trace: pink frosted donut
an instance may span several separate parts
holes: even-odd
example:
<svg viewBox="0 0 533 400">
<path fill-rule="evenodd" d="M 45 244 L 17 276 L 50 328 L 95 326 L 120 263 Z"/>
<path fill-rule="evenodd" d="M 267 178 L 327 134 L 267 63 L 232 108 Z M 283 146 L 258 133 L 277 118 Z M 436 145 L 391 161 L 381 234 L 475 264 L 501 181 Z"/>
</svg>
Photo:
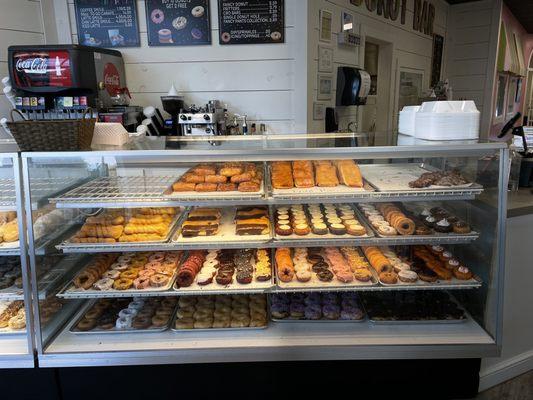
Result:
<svg viewBox="0 0 533 400">
<path fill-rule="evenodd" d="M 162 10 L 158 9 L 154 9 L 151 13 L 151 15 L 150 17 L 153 23 L 158 24 L 162 23 L 164 20 L 164 13 Z"/>
<path fill-rule="evenodd" d="M 150 277 L 148 276 L 141 276 L 137 278 L 133 281 L 133 282 L 135 289 L 145 289 L 149 287 L 150 285 Z"/>
<path fill-rule="evenodd" d="M 353 281 L 354 279 L 353 275 L 350 271 L 342 270 L 335 273 L 335 274 L 338 280 L 344 283 L 348 283 Z"/>
</svg>

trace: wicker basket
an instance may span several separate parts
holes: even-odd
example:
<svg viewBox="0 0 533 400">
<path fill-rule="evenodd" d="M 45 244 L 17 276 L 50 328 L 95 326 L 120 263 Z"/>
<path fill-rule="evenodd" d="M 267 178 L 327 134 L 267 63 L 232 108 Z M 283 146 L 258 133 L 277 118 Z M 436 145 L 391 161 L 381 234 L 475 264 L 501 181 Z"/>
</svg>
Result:
<svg viewBox="0 0 533 400">
<path fill-rule="evenodd" d="M 11 112 L 11 118 L 13 122 L 7 122 L 8 127 L 21 151 L 68 151 L 91 150 L 91 145 L 96 119 L 92 118 L 85 118 L 91 111 L 90 107 L 84 111 L 82 119 L 48 120 L 24 120 L 15 122 L 14 115 L 17 114 L 23 118 L 23 114 L 18 110 L 14 109 Z"/>
</svg>

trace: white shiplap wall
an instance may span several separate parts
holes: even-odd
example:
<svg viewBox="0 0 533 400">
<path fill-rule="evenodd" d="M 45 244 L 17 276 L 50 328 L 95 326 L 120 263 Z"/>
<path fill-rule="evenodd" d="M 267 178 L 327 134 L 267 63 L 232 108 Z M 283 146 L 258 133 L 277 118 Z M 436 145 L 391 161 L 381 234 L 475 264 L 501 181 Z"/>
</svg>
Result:
<svg viewBox="0 0 533 400">
<path fill-rule="evenodd" d="M 137 0 L 141 47 L 120 49 L 125 59 L 127 84 L 132 94 L 134 104 L 143 105 L 153 104 L 160 107 L 160 96 L 167 92 L 172 83 L 185 95 L 187 103 L 203 104 L 212 99 L 218 99 L 228 104 L 230 112 L 248 115 L 250 122 L 265 123 L 269 132 L 276 133 L 288 133 L 305 128 L 305 115 L 299 118 L 294 105 L 294 94 L 298 79 L 295 75 L 296 32 L 302 27 L 297 26 L 299 18 L 296 14 L 303 0 L 285 0 L 286 43 L 280 44 L 220 46 L 218 42 L 218 13 L 216 0 L 210 0 L 212 42 L 211 46 L 149 47 L 147 43 L 147 32 L 144 0 Z M 72 43 L 78 43 L 73 0 L 68 0 Z"/>
<path fill-rule="evenodd" d="M 313 121 L 312 104 L 317 98 L 318 52 L 318 45 L 328 46 L 334 48 L 333 96 L 331 101 L 320 101 L 330 106 L 334 106 L 336 93 L 336 71 L 338 66 L 350 66 L 364 68 L 364 43 L 366 35 L 391 44 L 393 55 L 390 88 L 390 128 L 395 127 L 398 116 L 396 112 L 397 72 L 401 67 L 412 68 L 423 71 L 425 89 L 429 86 L 431 69 L 432 47 L 432 37 L 412 30 L 412 22 L 414 10 L 414 0 L 407 0 L 406 25 L 400 24 L 400 15 L 396 21 L 392 21 L 367 10 L 364 2 L 359 6 L 352 5 L 349 0 L 314 0 L 310 2 L 309 21 L 309 31 L 310 37 L 308 45 L 308 83 L 310 90 L 310 95 L 308 103 L 308 132 L 318 132 L 323 131 L 324 121 Z M 354 15 L 355 26 L 354 31 L 362 36 L 362 45 L 358 48 L 337 46 L 337 34 L 341 29 L 341 11 L 346 11 Z M 331 43 L 319 42 L 319 12 L 322 8 L 333 13 L 333 35 Z M 434 32 L 444 36 L 446 45 L 446 29 L 449 5 L 441 0 L 432 0 L 436 10 L 434 25 Z M 356 107 L 343 107 L 338 109 L 339 123 L 339 128 L 344 130 L 349 122 L 356 120 Z M 359 126 L 364 125 L 360 119 Z"/>
<path fill-rule="evenodd" d="M 41 44 L 44 43 L 43 23 L 42 22 L 40 1 L 36 0 L 0 0 L 0 78 L 8 75 L 8 57 L 7 48 L 11 45 Z M 0 118 L 8 115 L 12 107 L 2 92 L 0 92 Z"/>
<path fill-rule="evenodd" d="M 486 138 L 491 118 L 492 108 L 491 104 L 496 52 L 499 28 L 501 0 L 483 0 L 478 2 L 454 5 L 450 7 L 450 16 L 448 24 L 447 68 L 449 80 L 452 87 L 454 99 L 460 99 L 473 100 L 481 113 L 481 128 L 480 135 Z"/>
</svg>

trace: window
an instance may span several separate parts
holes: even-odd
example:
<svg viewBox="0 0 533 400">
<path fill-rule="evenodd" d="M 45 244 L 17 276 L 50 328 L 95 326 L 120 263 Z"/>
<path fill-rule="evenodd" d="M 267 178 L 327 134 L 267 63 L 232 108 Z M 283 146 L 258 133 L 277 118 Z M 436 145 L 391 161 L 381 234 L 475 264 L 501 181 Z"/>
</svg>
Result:
<svg viewBox="0 0 533 400">
<path fill-rule="evenodd" d="M 502 73 L 498 74 L 497 87 L 497 92 L 495 108 L 495 114 L 494 116 L 495 122 L 502 122 L 504 118 L 505 97 L 506 91 L 507 75 Z"/>
</svg>

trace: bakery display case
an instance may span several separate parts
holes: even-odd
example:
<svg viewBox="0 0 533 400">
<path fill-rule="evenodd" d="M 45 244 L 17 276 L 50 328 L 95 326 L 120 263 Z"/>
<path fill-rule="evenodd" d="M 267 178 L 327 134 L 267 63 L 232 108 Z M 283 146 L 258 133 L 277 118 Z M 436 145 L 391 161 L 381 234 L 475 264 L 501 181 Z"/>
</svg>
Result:
<svg viewBox="0 0 533 400">
<path fill-rule="evenodd" d="M 33 335 L 31 319 L 31 309 L 26 252 L 25 229 L 25 222 L 23 217 L 21 176 L 17 148 L 4 143 L 0 148 L 0 368 L 30 368 L 34 366 L 33 341 Z"/>
<path fill-rule="evenodd" d="M 368 147 L 348 134 L 304 135 L 178 138 L 179 150 L 166 150 L 159 139 L 143 139 L 134 149 L 68 153 L 22 153 L 33 296 L 44 299 L 35 305 L 35 335 L 40 366 L 65 366 L 283 360 L 488 357 L 498 354 L 501 337 L 501 317 L 508 152 L 504 145 L 495 143 Z M 54 214 L 43 222 L 28 217 L 34 201 Z M 45 179 L 57 182 L 54 193 L 43 198 L 34 182 Z M 54 283 L 42 277 L 53 272 Z"/>
</svg>

